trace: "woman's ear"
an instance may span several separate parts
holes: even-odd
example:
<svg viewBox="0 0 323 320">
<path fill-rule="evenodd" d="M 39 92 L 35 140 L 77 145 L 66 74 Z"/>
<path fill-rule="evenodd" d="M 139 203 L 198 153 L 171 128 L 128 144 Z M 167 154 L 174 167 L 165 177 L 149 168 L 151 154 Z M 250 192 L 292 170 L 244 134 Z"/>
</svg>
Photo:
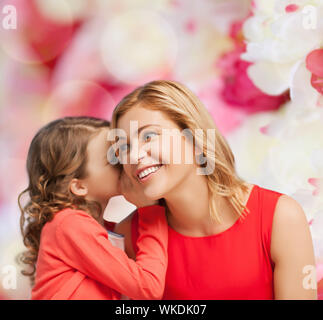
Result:
<svg viewBox="0 0 323 320">
<path fill-rule="evenodd" d="M 195 155 L 198 155 L 203 154 L 203 149 L 197 144 L 195 144 Z"/>
<path fill-rule="evenodd" d="M 73 178 L 71 181 L 69 186 L 70 190 L 74 195 L 79 196 L 86 196 L 88 193 L 88 189 L 84 182 L 83 181 L 79 179 Z"/>
<path fill-rule="evenodd" d="M 202 148 L 196 144 L 195 147 L 195 160 L 196 160 L 198 165 L 201 165 L 205 163 L 206 158 L 204 156 Z"/>
</svg>

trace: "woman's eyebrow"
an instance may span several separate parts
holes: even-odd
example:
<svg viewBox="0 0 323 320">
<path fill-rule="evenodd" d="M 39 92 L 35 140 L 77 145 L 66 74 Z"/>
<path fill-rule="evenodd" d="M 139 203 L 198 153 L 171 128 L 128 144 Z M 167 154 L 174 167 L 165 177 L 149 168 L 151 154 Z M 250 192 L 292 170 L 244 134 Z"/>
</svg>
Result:
<svg viewBox="0 0 323 320">
<path fill-rule="evenodd" d="M 155 126 L 162 127 L 160 125 L 156 124 L 150 124 L 143 126 L 138 129 L 138 133 L 139 135 L 141 131 L 146 128 L 151 126 Z"/>
<path fill-rule="evenodd" d="M 148 124 L 146 125 L 145 125 L 141 127 L 137 130 L 134 133 L 138 135 L 139 135 L 141 131 L 148 127 L 153 126 L 161 127 L 160 125 L 156 124 Z M 128 140 L 128 138 L 124 136 L 118 136 L 118 141 L 124 140 Z"/>
</svg>

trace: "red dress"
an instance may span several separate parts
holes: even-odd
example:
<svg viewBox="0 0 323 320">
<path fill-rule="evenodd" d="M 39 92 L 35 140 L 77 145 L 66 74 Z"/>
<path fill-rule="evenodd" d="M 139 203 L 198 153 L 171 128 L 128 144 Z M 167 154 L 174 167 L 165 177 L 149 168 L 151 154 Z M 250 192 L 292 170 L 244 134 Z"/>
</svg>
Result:
<svg viewBox="0 0 323 320">
<path fill-rule="evenodd" d="M 273 282 L 273 269 L 274 265 L 271 259 L 270 250 L 272 224 L 275 207 L 280 193 L 254 185 L 246 205 L 251 212 L 243 219 L 239 219 L 228 229 L 220 233 L 208 236 L 200 237 L 185 236 L 177 232 L 169 226 L 168 257 L 168 265 L 165 288 L 163 299 L 170 300 L 176 300 L 180 299 L 187 300 L 194 299 L 198 300 L 255 299 L 274 299 Z M 137 229 L 138 216 L 136 211 L 132 220 L 132 242 L 137 253 L 136 241 L 138 236 Z"/>
<path fill-rule="evenodd" d="M 277 201 L 282 194 L 277 192 L 254 185 L 246 205 L 251 212 L 243 219 L 239 219 L 228 229 L 220 233 L 203 237 L 194 237 L 184 236 L 168 226 L 168 268 L 167 268 L 165 289 L 163 297 L 164 300 L 232 300 L 236 299 L 243 300 L 251 299 L 256 300 L 274 299 L 273 280 L 273 272 L 274 264 L 271 259 L 270 250 L 271 233 L 273 217 Z M 136 242 L 138 238 L 138 215 L 136 211 L 132 219 L 131 232 L 133 246 L 136 254 L 138 250 Z M 114 223 L 107 223 L 105 227 L 113 229 Z"/>
</svg>

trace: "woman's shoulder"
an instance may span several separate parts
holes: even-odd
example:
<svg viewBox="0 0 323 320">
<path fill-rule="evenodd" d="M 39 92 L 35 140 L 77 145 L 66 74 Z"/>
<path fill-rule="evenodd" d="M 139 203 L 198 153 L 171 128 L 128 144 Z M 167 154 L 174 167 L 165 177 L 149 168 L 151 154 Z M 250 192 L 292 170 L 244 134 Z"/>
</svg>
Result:
<svg viewBox="0 0 323 320">
<path fill-rule="evenodd" d="M 312 245 L 309 224 L 305 213 L 301 205 L 293 198 L 284 194 L 278 199 L 274 214 L 272 230 L 272 240 L 271 253 L 272 257 L 275 262 L 289 255 L 291 248 L 298 248 L 298 250 L 305 252 L 303 256 L 307 256 L 311 251 L 311 247 Z"/>
<path fill-rule="evenodd" d="M 255 184 L 261 193 L 263 193 L 266 197 L 267 195 L 267 198 L 271 196 L 272 197 L 277 197 L 277 198 L 284 194 L 280 192 L 275 190 L 268 187 L 264 187 L 260 185 L 256 184 Z"/>
<path fill-rule="evenodd" d="M 306 217 L 302 207 L 295 199 L 285 193 L 262 187 L 259 187 L 260 198 L 262 201 L 261 205 L 263 213 L 267 216 L 270 216 L 272 221 L 272 226 L 273 228 L 283 224 L 289 225 L 295 223 L 303 223 L 306 221 Z"/>
<path fill-rule="evenodd" d="M 276 221 L 276 224 L 286 224 L 290 225 L 297 224 L 302 224 L 307 223 L 307 221 L 305 213 L 301 205 L 293 198 L 285 194 L 283 194 L 278 198 L 276 206 L 274 217 L 274 221 Z"/>
<path fill-rule="evenodd" d="M 259 185 L 254 185 L 257 189 L 257 194 L 256 199 L 259 203 L 258 204 L 259 209 L 264 212 L 268 212 L 272 213 L 270 215 L 274 213 L 275 209 L 277 206 L 279 199 L 283 197 L 287 197 L 285 194 L 267 187 L 263 187 Z"/>
<path fill-rule="evenodd" d="M 298 221 L 302 220 L 304 223 L 305 214 L 302 207 L 300 203 L 292 197 L 282 192 L 277 191 L 270 189 L 259 187 L 259 193 L 261 194 L 262 204 L 262 211 L 271 215 L 275 222 L 279 224 L 287 222 L 291 223 Z"/>
<path fill-rule="evenodd" d="M 270 236 L 272 243 L 283 242 L 283 237 L 297 237 L 297 233 L 301 230 L 308 227 L 306 215 L 300 203 L 290 196 L 282 192 L 277 191 L 261 187 L 259 187 L 262 201 L 261 205 L 262 209 L 262 220 L 264 224 L 267 224 L 271 237 Z M 271 250 L 275 252 L 275 249 Z"/>
<path fill-rule="evenodd" d="M 264 187 L 258 184 L 254 184 L 253 191 L 252 189 L 252 194 L 248 202 L 249 207 L 255 214 L 253 215 L 255 219 L 253 221 L 260 224 L 261 232 L 264 238 L 268 245 L 270 245 L 272 229 L 273 219 L 279 198 L 284 195 L 279 192 L 266 187 Z"/>
</svg>

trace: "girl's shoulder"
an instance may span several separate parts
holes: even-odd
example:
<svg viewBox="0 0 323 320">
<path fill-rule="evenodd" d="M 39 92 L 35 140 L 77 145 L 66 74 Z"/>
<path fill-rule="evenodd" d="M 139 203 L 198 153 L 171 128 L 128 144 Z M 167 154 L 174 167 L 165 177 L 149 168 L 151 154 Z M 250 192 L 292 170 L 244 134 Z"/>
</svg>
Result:
<svg viewBox="0 0 323 320">
<path fill-rule="evenodd" d="M 89 214 L 82 210 L 67 208 L 54 213 L 53 219 L 45 223 L 45 224 L 41 232 L 41 248 L 51 248 L 50 250 L 61 250 L 52 248 L 59 248 L 66 246 L 66 242 L 73 243 L 76 241 L 80 243 L 86 241 L 91 238 L 101 236 L 107 237 L 107 233 L 103 227 Z"/>
<path fill-rule="evenodd" d="M 87 212 L 79 209 L 66 208 L 62 210 L 55 213 L 53 218 L 50 222 L 45 225 L 48 234 L 65 235 L 72 236 L 73 234 L 81 236 L 82 235 L 99 235 L 103 234 L 104 235 L 107 233 L 103 226 L 96 220 Z"/>
<path fill-rule="evenodd" d="M 65 208 L 55 213 L 54 212 L 54 216 L 57 221 L 60 220 L 64 219 L 67 216 L 79 216 L 86 217 L 90 216 L 88 213 L 83 210 L 70 208 Z"/>
<path fill-rule="evenodd" d="M 61 210 L 54 213 L 54 216 L 48 227 L 50 226 L 56 228 L 64 223 L 65 225 L 65 223 L 69 225 L 72 227 L 76 225 L 81 222 L 87 222 L 90 220 L 95 220 L 88 213 L 82 210 L 78 209 L 69 208 L 65 208 Z"/>
</svg>

